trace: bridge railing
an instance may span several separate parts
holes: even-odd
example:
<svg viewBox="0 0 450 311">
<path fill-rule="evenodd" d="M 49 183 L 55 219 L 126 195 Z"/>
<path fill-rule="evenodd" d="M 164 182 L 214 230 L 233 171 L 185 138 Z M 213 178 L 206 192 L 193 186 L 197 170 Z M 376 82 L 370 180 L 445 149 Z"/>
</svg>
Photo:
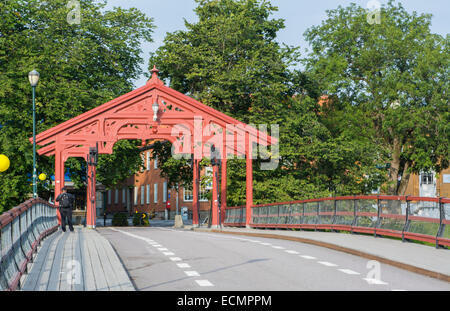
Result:
<svg viewBox="0 0 450 311">
<path fill-rule="evenodd" d="M 250 226 L 254 228 L 281 228 L 286 229 L 290 228 L 320 230 L 330 230 L 355 232 L 371 234 L 375 236 L 391 236 L 401 238 L 405 240 L 415 240 L 433 243 L 437 246 L 450 246 L 450 198 L 435 198 L 404 196 L 389 196 L 373 195 L 369 196 L 335 197 L 258 205 L 253 206 Z M 245 207 L 233 207 L 226 210 L 225 226 L 245 226 Z"/>
<path fill-rule="evenodd" d="M 20 278 L 27 270 L 27 264 L 33 259 L 33 255 L 40 243 L 42 239 L 58 229 L 58 222 L 55 206 L 41 199 L 32 199 L 0 215 L 0 290 L 15 290 L 20 288 Z"/>
</svg>

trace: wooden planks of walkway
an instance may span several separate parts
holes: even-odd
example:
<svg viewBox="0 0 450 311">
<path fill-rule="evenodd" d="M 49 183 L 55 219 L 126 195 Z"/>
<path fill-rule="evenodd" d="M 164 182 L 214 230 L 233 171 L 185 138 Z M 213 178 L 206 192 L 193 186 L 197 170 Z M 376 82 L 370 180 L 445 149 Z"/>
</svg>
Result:
<svg viewBox="0 0 450 311">
<path fill-rule="evenodd" d="M 23 279 L 21 290 L 26 291 L 134 291 L 135 289 L 125 269 L 110 243 L 95 230 L 76 226 L 74 232 L 64 232 L 60 230 L 48 237 L 42 244 L 27 275 Z"/>
</svg>

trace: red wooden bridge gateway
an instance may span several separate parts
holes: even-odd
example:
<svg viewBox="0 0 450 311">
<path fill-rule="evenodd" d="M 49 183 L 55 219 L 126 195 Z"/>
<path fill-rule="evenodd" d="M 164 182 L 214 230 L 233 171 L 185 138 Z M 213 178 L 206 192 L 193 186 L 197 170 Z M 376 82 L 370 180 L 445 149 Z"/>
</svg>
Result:
<svg viewBox="0 0 450 311">
<path fill-rule="evenodd" d="M 36 140 L 37 145 L 42 146 L 38 151 L 40 155 L 55 156 L 55 198 L 59 195 L 64 185 L 64 165 L 69 157 L 80 157 L 88 161 L 91 148 L 96 148 L 98 154 L 112 154 L 114 145 L 117 141 L 125 139 L 139 139 L 144 143 L 151 140 L 169 140 L 176 148 L 176 153 L 193 155 L 193 224 L 198 226 L 199 163 L 204 156 L 210 156 L 210 146 L 215 145 L 219 152 L 222 163 L 221 191 L 222 223 L 225 216 L 226 200 L 227 158 L 238 156 L 246 158 L 246 200 L 247 216 L 246 223 L 250 225 L 251 209 L 253 203 L 252 160 L 256 144 L 268 146 L 277 143 L 276 139 L 191 98 L 166 86 L 158 77 L 156 66 L 152 71 L 152 77 L 144 86 L 104 104 L 37 135 Z M 88 192 L 86 224 L 90 227 L 95 227 L 96 221 L 95 192 L 95 166 L 88 164 Z M 213 202 L 212 225 L 216 227 L 219 223 L 217 186 L 213 183 Z M 214 167 L 217 173 L 218 167 Z"/>
</svg>

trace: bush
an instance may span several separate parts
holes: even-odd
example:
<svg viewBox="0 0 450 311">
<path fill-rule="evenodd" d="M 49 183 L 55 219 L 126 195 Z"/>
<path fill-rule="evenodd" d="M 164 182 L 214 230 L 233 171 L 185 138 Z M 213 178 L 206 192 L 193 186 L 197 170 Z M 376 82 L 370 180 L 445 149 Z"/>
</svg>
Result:
<svg viewBox="0 0 450 311">
<path fill-rule="evenodd" d="M 147 213 L 135 213 L 133 217 L 133 225 L 136 226 L 149 226 L 149 218 Z"/>
<path fill-rule="evenodd" d="M 118 227 L 123 226 L 128 226 L 128 218 L 126 214 L 124 213 L 115 213 L 112 220 L 112 226 L 116 226 Z"/>
</svg>

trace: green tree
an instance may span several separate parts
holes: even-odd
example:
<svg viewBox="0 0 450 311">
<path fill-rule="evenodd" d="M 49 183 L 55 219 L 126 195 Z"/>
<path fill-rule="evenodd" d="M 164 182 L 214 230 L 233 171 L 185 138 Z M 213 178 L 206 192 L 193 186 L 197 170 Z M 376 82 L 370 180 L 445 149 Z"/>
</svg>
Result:
<svg viewBox="0 0 450 311">
<path fill-rule="evenodd" d="M 0 151 L 8 155 L 12 161 L 11 168 L 0 177 L 0 209 L 8 209 L 24 200 L 31 191 L 31 179 L 27 174 L 32 171 L 32 146 L 27 139 L 32 136 L 31 89 L 27 79 L 28 72 L 36 68 L 42 76 L 37 89 L 37 133 L 43 131 L 132 90 L 134 81 L 141 73 L 141 42 L 152 41 L 153 20 L 136 9 L 105 9 L 106 1 L 80 0 L 81 19 L 79 24 L 67 22 L 70 9 L 65 0 L 40 1 L 36 0 L 10 0 L 0 2 L 0 125 Z M 50 176 L 54 170 L 52 158 L 38 157 L 38 172 L 45 172 Z M 74 175 L 80 175 L 83 170 L 82 162 L 74 159 L 67 164 Z M 131 158 L 136 152 L 124 144 L 119 144 L 118 148 L 125 147 Z M 135 162 L 131 161 L 130 168 L 134 168 Z M 99 179 L 108 178 L 99 174 Z M 129 163 L 121 162 L 125 167 Z"/>
<path fill-rule="evenodd" d="M 170 86 L 216 109 L 247 123 L 262 124 L 278 124 L 280 128 L 280 162 L 278 168 L 272 171 L 262 171 L 258 169 L 264 160 L 259 159 L 254 162 L 254 202 L 260 203 L 325 196 L 332 194 L 346 194 L 365 193 L 377 187 L 376 174 L 371 168 L 375 168 L 373 145 L 361 138 L 357 144 L 352 136 L 335 131 L 324 122 L 331 119 L 320 116 L 322 108 L 317 104 L 322 91 L 310 73 L 292 69 L 300 60 L 298 48 L 283 46 L 276 41 L 277 33 L 285 27 L 283 19 L 272 19 L 271 15 L 278 9 L 267 1 L 247 0 L 223 0 L 219 1 L 199 1 L 195 11 L 198 17 L 198 23 L 185 22 L 187 30 L 167 34 L 163 44 L 150 58 L 150 66 L 156 65 L 161 71 L 161 76 L 170 80 Z M 228 206 L 245 204 L 245 160 L 228 160 Z M 177 172 L 181 167 L 168 163 L 162 170 Z M 355 167 L 357 161 L 362 164 Z"/>
<path fill-rule="evenodd" d="M 313 49 L 306 61 L 308 71 L 324 93 L 334 95 L 334 115 L 330 120 L 340 120 L 334 128 L 337 132 L 348 137 L 358 137 L 378 147 L 376 162 L 388 161 L 390 165 L 386 192 L 390 194 L 401 194 L 405 191 L 411 173 L 432 170 L 439 172 L 449 166 L 449 105 L 448 96 L 449 88 L 448 77 L 450 65 L 449 50 L 449 36 L 445 37 L 430 33 L 431 15 L 425 14 L 409 13 L 400 5 L 390 1 L 381 9 L 381 24 L 368 24 L 366 10 L 354 4 L 327 11 L 328 18 L 318 26 L 311 27 L 305 34 Z"/>
</svg>

